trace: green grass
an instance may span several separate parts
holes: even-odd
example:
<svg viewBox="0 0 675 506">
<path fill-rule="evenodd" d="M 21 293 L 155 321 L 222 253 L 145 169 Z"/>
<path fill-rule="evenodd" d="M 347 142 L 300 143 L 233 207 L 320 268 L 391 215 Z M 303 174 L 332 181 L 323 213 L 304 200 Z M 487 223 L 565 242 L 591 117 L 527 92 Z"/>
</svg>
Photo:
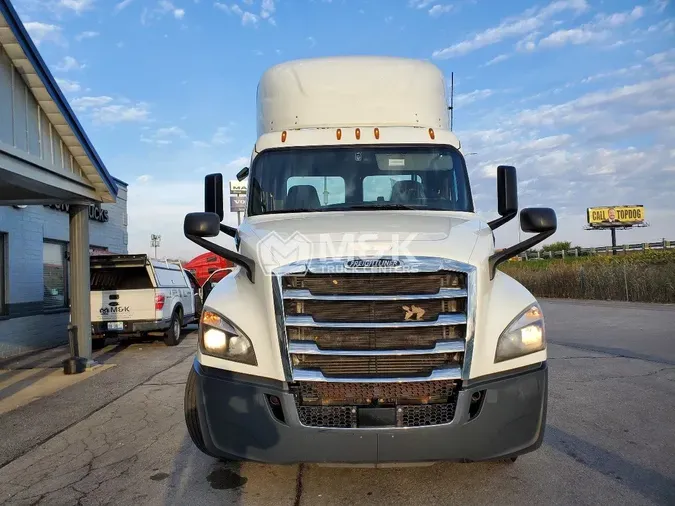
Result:
<svg viewBox="0 0 675 506">
<path fill-rule="evenodd" d="M 537 297 L 613 300 L 644 302 L 675 303 L 675 250 L 658 251 L 653 250 L 629 255 L 600 255 L 587 257 L 509 262 L 501 265 L 500 269 L 520 282 Z"/>
</svg>

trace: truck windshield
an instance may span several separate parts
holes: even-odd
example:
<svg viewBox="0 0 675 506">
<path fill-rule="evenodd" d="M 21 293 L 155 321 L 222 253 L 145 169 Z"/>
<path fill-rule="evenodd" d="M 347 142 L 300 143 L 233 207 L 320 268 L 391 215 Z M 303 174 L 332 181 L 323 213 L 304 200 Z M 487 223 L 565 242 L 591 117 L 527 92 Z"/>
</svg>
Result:
<svg viewBox="0 0 675 506">
<path fill-rule="evenodd" d="M 287 148 L 264 152 L 255 159 L 250 176 L 249 215 L 277 213 L 407 209 L 474 212 L 465 163 L 461 154 L 457 149 L 447 146 L 397 146 L 355 146 L 345 147 Z"/>
</svg>

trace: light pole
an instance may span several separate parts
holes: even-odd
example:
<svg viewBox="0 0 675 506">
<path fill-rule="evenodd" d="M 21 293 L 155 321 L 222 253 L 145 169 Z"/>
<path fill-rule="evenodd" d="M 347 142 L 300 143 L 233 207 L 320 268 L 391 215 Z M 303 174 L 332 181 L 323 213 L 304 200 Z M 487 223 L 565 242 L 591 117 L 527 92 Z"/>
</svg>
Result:
<svg viewBox="0 0 675 506">
<path fill-rule="evenodd" d="M 154 258 L 157 259 L 157 249 L 160 245 L 161 241 L 161 235 L 153 234 L 151 234 L 151 245 L 154 249 Z"/>
</svg>

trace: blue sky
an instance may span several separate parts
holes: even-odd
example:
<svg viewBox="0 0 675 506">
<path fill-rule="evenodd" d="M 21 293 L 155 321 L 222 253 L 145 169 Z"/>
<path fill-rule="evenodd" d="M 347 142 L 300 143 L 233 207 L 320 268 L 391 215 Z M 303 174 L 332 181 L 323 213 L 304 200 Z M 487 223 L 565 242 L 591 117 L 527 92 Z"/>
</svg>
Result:
<svg viewBox="0 0 675 506">
<path fill-rule="evenodd" d="M 233 0 L 218 2 L 203 0 L 14 0 L 18 12 L 111 173 L 129 183 L 130 251 L 149 251 L 149 233 L 162 233 L 164 255 L 189 257 L 201 251 L 182 237 L 182 217 L 202 206 L 202 176 L 220 170 L 228 180 L 246 164 L 255 140 L 255 89 L 262 72 L 271 65 L 289 59 L 342 54 L 377 54 L 429 59 L 455 80 L 455 128 L 467 157 L 477 207 L 483 216 L 492 218 L 496 205 L 494 170 L 498 164 L 514 164 L 519 170 L 521 206 L 548 205 L 559 213 L 559 231 L 553 238 L 585 245 L 607 244 L 609 233 L 583 231 L 586 207 L 597 205 L 644 204 L 651 227 L 618 234 L 620 243 L 675 238 L 675 6 L 666 0 L 554 0 L 550 1 L 426 0 Z M 498 243 L 504 247 L 518 239 L 515 220 L 498 232 Z"/>
</svg>

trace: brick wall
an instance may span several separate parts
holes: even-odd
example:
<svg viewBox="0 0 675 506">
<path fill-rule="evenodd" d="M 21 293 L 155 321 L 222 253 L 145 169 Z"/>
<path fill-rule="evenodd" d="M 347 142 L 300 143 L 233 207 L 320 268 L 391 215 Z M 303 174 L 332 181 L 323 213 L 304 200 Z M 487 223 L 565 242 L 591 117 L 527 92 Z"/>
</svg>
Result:
<svg viewBox="0 0 675 506">
<path fill-rule="evenodd" d="M 66 328 L 69 318 L 68 312 L 44 314 L 41 307 L 44 295 L 43 270 L 43 240 L 61 241 L 65 243 L 69 242 L 69 213 L 42 206 L 29 206 L 23 209 L 0 205 L 0 233 L 4 234 L 7 242 L 6 273 L 6 300 L 11 314 L 28 315 L 3 319 L 0 315 L 0 358 L 23 353 L 35 349 L 67 342 Z M 127 253 L 127 189 L 120 185 L 117 202 L 113 204 L 103 204 L 102 208 L 108 210 L 108 221 L 104 223 L 90 220 L 90 244 L 117 253 Z"/>
</svg>

